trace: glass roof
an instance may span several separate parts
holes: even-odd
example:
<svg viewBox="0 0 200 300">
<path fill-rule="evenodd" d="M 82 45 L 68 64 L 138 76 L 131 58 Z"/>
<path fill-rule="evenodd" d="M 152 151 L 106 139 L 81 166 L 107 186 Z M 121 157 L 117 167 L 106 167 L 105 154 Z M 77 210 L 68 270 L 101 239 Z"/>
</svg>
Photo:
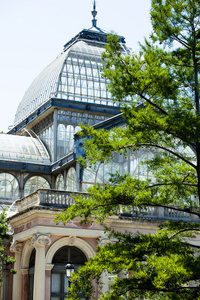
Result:
<svg viewBox="0 0 200 300">
<path fill-rule="evenodd" d="M 62 99 L 79 101 L 109 105 L 117 105 L 112 102 L 111 96 L 106 87 L 106 79 L 101 77 L 101 70 L 102 62 L 101 55 L 104 50 L 103 44 L 97 41 L 91 41 L 82 39 L 84 40 L 75 40 L 66 51 L 62 53 L 59 57 L 43 70 L 30 86 L 19 105 L 15 117 L 15 125 L 19 123 L 45 103 L 51 98 L 57 97 Z M 85 34 L 90 33 L 89 29 Z"/>
<path fill-rule="evenodd" d="M 39 139 L 32 137 L 23 136 L 8 134 L 2 134 L 4 133 L 0 134 L 0 160 L 18 161 L 25 162 L 36 163 L 49 164 L 50 162 L 50 158 L 48 153 L 45 147 Z"/>
</svg>

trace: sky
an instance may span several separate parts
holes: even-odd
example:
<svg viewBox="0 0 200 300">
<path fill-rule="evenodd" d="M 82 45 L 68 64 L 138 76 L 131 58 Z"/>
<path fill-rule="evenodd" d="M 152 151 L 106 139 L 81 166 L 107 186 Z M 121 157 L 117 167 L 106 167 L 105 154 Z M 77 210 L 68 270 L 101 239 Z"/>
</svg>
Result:
<svg viewBox="0 0 200 300">
<path fill-rule="evenodd" d="M 7 132 L 10 125 L 14 124 L 14 118 L 19 103 L 22 99 L 24 94 L 36 76 L 62 52 L 64 44 L 66 43 L 83 29 L 87 29 L 91 27 L 93 0 L 0 0 L 0 131 Z M 131 48 L 135 51 L 139 50 L 138 42 L 143 42 L 144 38 L 148 36 L 151 31 L 150 16 L 150 0 L 96 0 L 97 18 L 97 26 L 109 32 L 114 32 L 125 37 L 127 46 Z"/>
</svg>

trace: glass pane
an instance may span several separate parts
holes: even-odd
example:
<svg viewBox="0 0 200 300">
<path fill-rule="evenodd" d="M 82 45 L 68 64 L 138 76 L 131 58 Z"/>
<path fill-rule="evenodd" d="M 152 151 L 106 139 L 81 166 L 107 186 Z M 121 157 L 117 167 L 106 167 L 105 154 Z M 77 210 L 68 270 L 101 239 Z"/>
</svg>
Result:
<svg viewBox="0 0 200 300">
<path fill-rule="evenodd" d="M 52 274 L 51 290 L 52 293 L 60 293 L 60 274 Z M 60 298 L 56 298 L 54 299 L 58 299 Z"/>
<path fill-rule="evenodd" d="M 70 191 L 76 191 L 76 172 L 74 168 L 73 167 L 69 169 L 67 176 L 66 182 L 67 190 Z"/>
<path fill-rule="evenodd" d="M 40 176 L 34 176 L 30 178 L 29 178 L 26 183 L 25 185 L 24 194 L 26 196 L 34 192 L 39 189 L 50 189 L 50 186 L 47 180 L 44 178 Z"/>
<path fill-rule="evenodd" d="M 64 188 L 64 179 L 62 174 L 58 175 L 58 177 L 56 179 L 55 188 L 58 190 L 63 190 Z"/>
<path fill-rule="evenodd" d="M 67 293 L 69 284 L 68 279 L 65 275 L 64 277 L 64 293 Z"/>
</svg>

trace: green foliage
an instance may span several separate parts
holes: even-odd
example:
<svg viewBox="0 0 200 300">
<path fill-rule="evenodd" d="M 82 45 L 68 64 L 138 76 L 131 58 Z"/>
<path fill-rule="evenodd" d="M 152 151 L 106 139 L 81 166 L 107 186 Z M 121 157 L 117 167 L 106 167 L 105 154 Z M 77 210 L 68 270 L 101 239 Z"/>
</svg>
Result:
<svg viewBox="0 0 200 300">
<path fill-rule="evenodd" d="M 0 286 L 1 284 L 3 272 L 3 265 L 13 265 L 16 260 L 11 256 L 7 256 L 5 251 L 4 242 L 4 241 L 9 239 L 9 235 L 8 233 L 9 229 L 7 223 L 6 213 L 6 209 L 3 209 L 5 210 L 1 213 L 0 214 Z M 17 272 L 13 269 L 11 269 L 10 272 L 14 274 Z"/>
<path fill-rule="evenodd" d="M 129 274 L 129 279 L 126 275 L 123 279 L 117 278 L 112 287 L 112 291 L 109 294 L 102 296 L 102 299 L 134 299 L 138 297 L 143 297 L 149 299 L 196 299 L 199 294 L 199 287 L 191 289 L 187 284 L 192 280 L 199 280 L 200 257 L 195 255 L 200 251 L 193 248 L 188 244 L 182 242 L 182 235 L 179 235 L 179 229 L 175 229 L 177 224 L 178 227 L 185 227 L 186 223 L 175 223 L 174 221 L 173 225 L 168 223 L 162 226 L 156 234 L 143 235 L 138 232 L 135 236 L 128 233 L 111 232 L 112 237 L 116 238 L 118 242 L 113 244 L 109 244 L 97 248 L 97 255 L 93 258 L 84 266 L 80 269 L 78 274 L 74 274 L 72 280 L 74 285 L 71 289 L 71 293 L 67 298 L 71 300 L 77 299 L 77 292 L 84 289 L 89 296 L 93 292 L 91 282 L 95 280 L 99 283 L 102 272 L 107 271 L 112 274 L 124 273 L 124 275 Z M 187 224 L 188 228 L 193 228 L 198 231 L 200 230 L 200 224 Z M 172 236 L 169 228 L 171 225 L 175 231 Z"/>
<path fill-rule="evenodd" d="M 139 180 L 128 175 L 112 177 L 110 183 L 103 186 L 96 185 L 89 189 L 89 197 L 75 199 L 76 204 L 57 217 L 57 221 L 67 222 L 78 216 L 82 216 L 82 222 L 91 222 L 95 220 L 103 224 L 109 216 L 116 215 L 120 216 L 120 212 L 128 210 L 136 211 L 138 207 L 143 209 L 147 206 L 162 207 L 175 207 L 175 209 L 195 214 L 200 217 L 199 207 L 200 193 L 200 123 L 199 90 L 200 42 L 200 0 L 152 0 L 151 15 L 153 32 L 141 47 L 140 54 L 124 55 L 116 36 L 111 35 L 103 57 L 104 61 L 103 75 L 110 80 L 109 88 L 114 100 L 120 103 L 126 126 L 108 131 L 102 129 L 96 130 L 90 126 L 82 128 L 81 137 L 91 137 L 85 140 L 85 147 L 87 163 L 93 165 L 99 162 L 108 162 L 112 157 L 113 153 L 125 154 L 143 148 L 153 151 L 154 155 L 144 162 L 150 172 L 154 175 L 153 180 Z M 105 271 L 114 274 L 122 272 L 129 274 L 123 279 L 117 278 L 108 294 L 102 295 L 102 299 L 133 299 L 140 297 L 151 299 L 200 299 L 200 289 L 198 284 L 192 287 L 189 283 L 200 279 L 200 264 L 199 247 L 189 244 L 189 239 L 194 239 L 200 228 L 198 223 L 168 222 L 160 227 L 158 233 L 143 235 L 139 233 L 133 236 L 129 232 L 121 233 L 107 230 L 109 236 L 118 242 L 97 248 L 97 256 L 90 260 L 72 279 L 73 283 L 67 299 L 77 299 L 77 291 L 84 290 L 88 296 L 93 292 L 91 284 L 95 279 L 100 285 L 100 275 Z"/>
</svg>

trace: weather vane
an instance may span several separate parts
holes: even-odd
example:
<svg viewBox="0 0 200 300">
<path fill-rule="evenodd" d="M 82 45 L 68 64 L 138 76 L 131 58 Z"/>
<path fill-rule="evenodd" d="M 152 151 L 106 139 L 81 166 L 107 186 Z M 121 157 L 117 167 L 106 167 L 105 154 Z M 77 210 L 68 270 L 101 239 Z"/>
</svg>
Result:
<svg viewBox="0 0 200 300">
<path fill-rule="evenodd" d="M 92 24 L 93 27 L 97 27 L 97 20 L 95 18 L 97 14 L 96 7 L 96 1 L 94 0 L 93 5 L 93 11 L 91 12 L 93 17 Z"/>
</svg>

